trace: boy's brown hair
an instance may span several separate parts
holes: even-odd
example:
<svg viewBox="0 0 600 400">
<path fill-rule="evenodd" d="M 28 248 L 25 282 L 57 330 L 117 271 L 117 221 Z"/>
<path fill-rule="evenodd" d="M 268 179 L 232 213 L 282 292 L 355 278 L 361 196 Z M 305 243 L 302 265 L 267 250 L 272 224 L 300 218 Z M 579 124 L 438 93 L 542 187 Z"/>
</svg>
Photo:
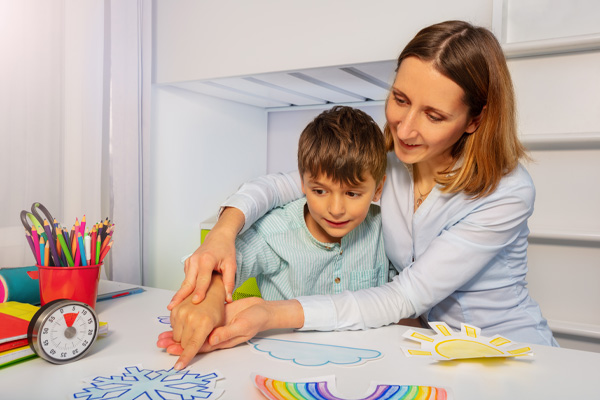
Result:
<svg viewBox="0 0 600 400">
<path fill-rule="evenodd" d="M 364 173 L 368 171 L 378 185 L 384 177 L 387 163 L 384 137 L 380 128 L 370 116 L 361 110 L 345 106 L 336 106 L 323 112 L 307 125 L 300 136 L 298 148 L 298 166 L 300 174 L 308 173 L 313 176 L 325 175 L 334 181 L 349 185 L 356 185 L 365 180 Z"/>
</svg>

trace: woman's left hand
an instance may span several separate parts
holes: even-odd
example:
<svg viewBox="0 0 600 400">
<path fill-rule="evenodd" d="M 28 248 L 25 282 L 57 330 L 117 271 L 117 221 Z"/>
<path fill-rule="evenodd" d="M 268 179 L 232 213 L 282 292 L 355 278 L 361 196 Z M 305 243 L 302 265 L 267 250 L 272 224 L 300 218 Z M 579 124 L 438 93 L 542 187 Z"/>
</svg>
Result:
<svg viewBox="0 0 600 400">
<path fill-rule="evenodd" d="M 246 341 L 250 339 L 260 332 L 272 329 L 291 329 L 301 328 L 304 324 L 304 312 L 301 304 L 297 300 L 267 301 L 260 298 L 247 298 L 238 300 L 226 305 L 225 309 L 226 319 L 226 324 L 221 327 L 215 328 L 209 336 L 208 341 L 211 349 L 229 348 Z"/>
</svg>

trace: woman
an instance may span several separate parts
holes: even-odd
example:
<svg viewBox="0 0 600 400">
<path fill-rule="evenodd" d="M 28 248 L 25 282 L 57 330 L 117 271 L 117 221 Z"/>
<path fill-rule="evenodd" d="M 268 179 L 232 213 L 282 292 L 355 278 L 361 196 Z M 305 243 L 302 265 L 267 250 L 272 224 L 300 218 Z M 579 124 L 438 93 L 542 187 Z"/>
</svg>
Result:
<svg viewBox="0 0 600 400">
<path fill-rule="evenodd" d="M 501 46 L 489 30 L 458 21 L 449 21 L 425 28 L 409 43 L 398 58 L 396 77 L 387 100 L 385 134 L 389 152 L 387 178 L 381 201 L 386 254 L 400 273 L 393 281 L 381 287 L 329 296 L 314 296 L 279 302 L 265 302 L 257 299 L 231 303 L 226 308 L 228 325 L 214 330 L 204 350 L 215 347 L 229 347 L 249 338 L 261 330 L 285 327 L 319 330 L 361 329 L 386 325 L 408 317 L 420 317 L 425 321 L 443 321 L 457 330 L 464 322 L 480 327 L 484 335 L 501 334 L 515 341 L 558 346 L 537 304 L 530 298 L 526 287 L 528 219 L 533 211 L 535 189 L 529 174 L 518 161 L 527 156 L 517 136 L 513 87 Z M 194 302 L 200 299 L 213 268 L 222 272 L 226 286 L 230 291 L 235 261 L 232 239 L 244 224 L 244 216 L 236 208 L 226 208 L 207 246 L 202 246 L 186 264 L 186 279 L 170 307 L 195 290 Z M 242 209 L 248 224 L 270 208 L 287 202 L 300 195 L 295 178 L 283 174 L 263 178 L 242 188 L 241 195 L 234 195 L 226 205 Z"/>
</svg>

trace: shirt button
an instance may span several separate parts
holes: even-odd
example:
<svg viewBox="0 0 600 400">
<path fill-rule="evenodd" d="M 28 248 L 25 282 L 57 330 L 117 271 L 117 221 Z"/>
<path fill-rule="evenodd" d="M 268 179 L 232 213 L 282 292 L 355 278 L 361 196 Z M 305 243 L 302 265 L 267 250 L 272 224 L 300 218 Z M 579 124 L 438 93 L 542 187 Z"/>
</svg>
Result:
<svg viewBox="0 0 600 400">
<path fill-rule="evenodd" d="M 338 284 L 339 284 L 341 280 L 338 276 L 336 279 L 335 277 L 335 283 Z"/>
<path fill-rule="evenodd" d="M 343 253 L 343 249 L 341 249 L 339 254 L 342 255 Z"/>
</svg>

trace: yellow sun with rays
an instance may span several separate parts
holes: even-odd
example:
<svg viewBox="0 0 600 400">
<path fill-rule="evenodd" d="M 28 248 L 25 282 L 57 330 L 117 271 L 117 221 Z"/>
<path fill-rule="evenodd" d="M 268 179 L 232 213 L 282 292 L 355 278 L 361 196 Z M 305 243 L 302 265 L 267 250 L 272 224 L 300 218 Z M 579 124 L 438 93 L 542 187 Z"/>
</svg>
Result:
<svg viewBox="0 0 600 400">
<path fill-rule="evenodd" d="M 443 360 L 471 358 L 502 357 L 533 356 L 532 349 L 529 347 L 521 345 L 499 335 L 489 338 L 480 335 L 480 328 L 461 323 L 461 332 L 454 332 L 445 322 L 430 322 L 430 326 L 438 334 L 431 336 L 418 332 L 411 329 L 404 333 L 404 337 L 421 343 L 421 349 L 402 348 L 407 356 L 427 356 Z"/>
</svg>

